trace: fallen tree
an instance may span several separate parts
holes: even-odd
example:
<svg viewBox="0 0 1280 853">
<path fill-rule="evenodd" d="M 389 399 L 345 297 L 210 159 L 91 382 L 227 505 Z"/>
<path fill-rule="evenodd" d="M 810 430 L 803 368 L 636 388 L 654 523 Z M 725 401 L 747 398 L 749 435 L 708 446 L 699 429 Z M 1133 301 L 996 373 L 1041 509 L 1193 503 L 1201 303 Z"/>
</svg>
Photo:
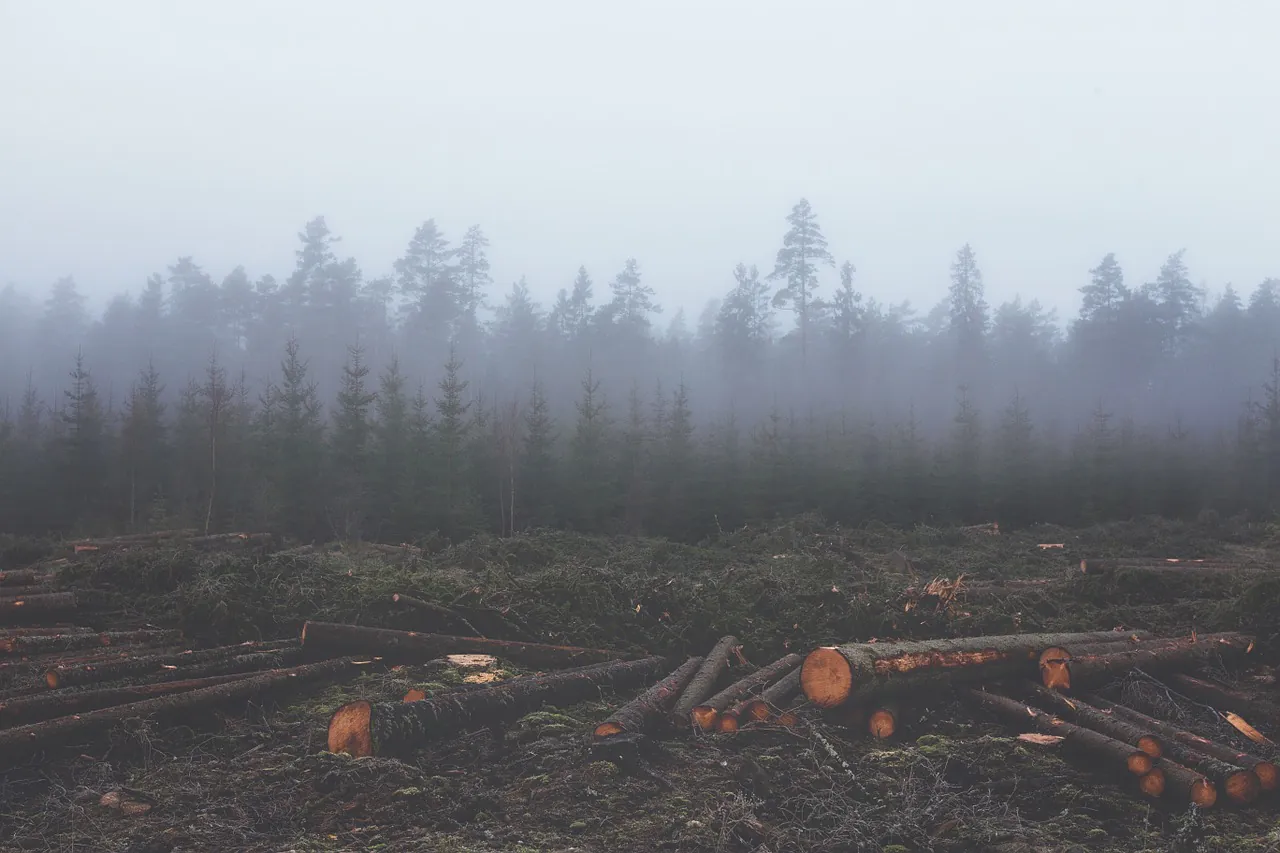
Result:
<svg viewBox="0 0 1280 853">
<path fill-rule="evenodd" d="M 452 630 L 462 630 L 471 636 L 484 638 L 484 634 L 463 616 L 450 608 L 413 597 L 399 593 L 393 593 L 392 601 L 430 614 L 440 620 Z"/>
<path fill-rule="evenodd" d="M 422 748 L 434 739 L 470 729 L 500 726 L 535 710 L 547 702 L 572 703 L 597 695 L 601 687 L 629 688 L 650 682 L 665 665 L 664 658 L 653 656 L 636 660 L 607 662 L 596 666 L 549 673 L 515 683 L 493 685 L 487 689 L 447 694 L 414 702 L 380 703 L 359 700 L 345 704 L 336 710 L 330 719 L 328 731 L 328 747 L 331 752 L 356 756 L 403 756 Z"/>
<path fill-rule="evenodd" d="M 721 637 L 706 656 L 687 686 L 679 696 L 672 710 L 672 719 L 675 726 L 682 728 L 689 725 L 693 708 L 712 695 L 718 682 L 730 664 L 730 658 L 740 646 L 736 636 L 726 635 Z"/>
<path fill-rule="evenodd" d="M 863 697 L 903 690 L 928 689 L 933 686 L 947 686 L 964 680 L 975 681 L 1002 676 L 1030 674 L 1042 650 L 1048 647 L 1103 640 L 1116 635 L 1113 631 L 1078 633 L 1054 633 L 984 636 L 958 639 L 881 643 L 859 643 L 818 648 L 808 654 L 802 666 L 801 685 L 807 699 L 820 708 L 831 708 L 848 701 L 855 693 Z M 916 676 L 911 681 L 894 684 L 905 676 Z"/>
<path fill-rule="evenodd" d="M 1142 792 L 1154 797 L 1163 797 L 1167 794 L 1173 794 L 1170 798 L 1179 803 L 1193 804 L 1202 808 L 1210 808 L 1216 804 L 1218 797 L 1217 787 L 1202 774 L 1162 757 L 1158 759 L 1154 768 L 1139 779 L 1139 787 Z"/>
<path fill-rule="evenodd" d="M 153 697 L 185 692 L 253 677 L 249 674 L 233 674 L 120 687 L 89 689 L 71 689 L 52 691 L 0 701 L 0 727 L 30 724 L 73 714 L 130 703 Z"/>
<path fill-rule="evenodd" d="M 77 596 L 74 592 L 62 592 L 15 597 L 0 597 L 0 619 L 6 620 L 24 617 L 28 615 L 75 612 L 79 607 Z"/>
<path fill-rule="evenodd" d="M 1156 571 L 1163 570 L 1183 571 L 1196 569 L 1222 571 L 1239 570 L 1245 568 L 1240 562 L 1218 558 L 1192 559 L 1136 557 L 1126 558 L 1089 558 L 1080 560 L 1080 571 L 1085 574 L 1103 574 L 1121 569 Z"/>
<path fill-rule="evenodd" d="M 1171 759 L 1211 778 L 1236 802 L 1248 803 L 1256 799 L 1261 791 L 1275 790 L 1280 779 L 1275 763 L 1244 753 L 1151 717 L 1127 706 L 1095 698 L 1097 706 L 1119 717 L 1160 733 L 1167 744 L 1166 751 Z"/>
<path fill-rule="evenodd" d="M 796 696 L 800 691 L 801 666 L 796 668 L 767 688 L 757 697 L 748 698 L 736 712 L 739 719 L 745 718 L 758 722 L 765 722 L 778 716 L 783 705 Z"/>
<path fill-rule="evenodd" d="M 309 621 L 304 624 L 302 631 L 302 645 L 305 650 L 324 653 L 359 654 L 376 654 L 387 658 L 411 661 L 429 659 L 453 653 L 488 654 L 528 666 L 543 668 L 555 668 L 614 660 L 624 657 L 625 653 L 607 650 L 423 633 L 364 627 L 334 623 Z"/>
<path fill-rule="evenodd" d="M 109 646 L 150 645 L 167 645 L 181 642 L 182 634 L 181 630 L 143 630 L 93 633 L 57 634 L 37 636 L 20 636 L 0 638 L 0 654 L 36 654 L 61 651 L 69 651 Z"/>
<path fill-rule="evenodd" d="M 900 723 L 900 713 L 896 704 L 886 703 L 871 709 L 867 719 L 867 730 L 872 737 L 878 740 L 885 740 L 893 737 L 899 731 Z"/>
<path fill-rule="evenodd" d="M 69 625 L 59 626 L 41 626 L 0 628 L 0 638 L 7 639 L 22 637 L 64 636 L 90 634 L 96 633 L 92 628 Z"/>
<path fill-rule="evenodd" d="M 44 583 L 49 577 L 44 571 L 35 569 L 20 569 L 16 570 L 0 571 L 0 588 L 6 587 L 26 586 Z M 0 594 L 9 594 L 1 588 Z"/>
<path fill-rule="evenodd" d="M 653 685 L 633 700 L 621 708 L 608 719 L 596 727 L 593 734 L 598 741 L 626 732 L 641 732 L 669 713 L 676 700 L 687 686 L 704 659 L 698 655 L 690 658 L 665 678 Z"/>
<path fill-rule="evenodd" d="M 1094 730 L 1142 750 L 1153 758 L 1160 758 L 1163 753 L 1162 739 L 1158 732 L 1144 725 L 1135 725 L 1076 698 L 1068 698 L 1053 690 L 1031 682 L 1028 687 L 1035 698 L 1070 721 Z"/>
<path fill-rule="evenodd" d="M 221 663 L 231 667 L 220 672 L 203 672 L 202 675 L 223 674 L 237 670 L 237 666 L 252 669 L 277 668 L 295 663 L 301 654 L 294 640 L 252 642 L 200 650 L 187 650 L 175 653 L 148 655 L 98 663 L 94 662 L 82 664 L 62 663 L 49 667 L 45 672 L 45 682 L 50 689 L 105 682 L 137 675 L 190 672 L 189 664 Z"/>
<path fill-rule="evenodd" d="M 1201 663 L 1214 655 L 1226 652 L 1245 653 L 1252 650 L 1254 643 L 1253 637 L 1236 633 L 1222 633 L 1166 640 L 1145 642 L 1133 648 L 1113 652 L 1105 647 L 1095 654 L 1077 655 L 1063 662 L 1059 668 L 1042 669 L 1041 677 L 1045 686 L 1053 689 L 1070 690 L 1139 668 L 1158 670 Z"/>
<path fill-rule="evenodd" d="M 75 738 L 99 733 L 126 719 L 190 712 L 314 682 L 339 680 L 354 676 L 365 665 L 348 658 L 339 658 L 287 669 L 274 670 L 231 682 L 171 695 L 166 695 L 0 731 L 0 755 L 9 757 L 49 747 L 67 745 Z"/>
<path fill-rule="evenodd" d="M 1170 674 L 1169 681 L 1178 691 L 1191 698 L 1218 708 L 1245 715 L 1256 721 L 1264 721 L 1273 726 L 1280 726 L 1280 704 L 1258 697 L 1252 696 L 1246 692 L 1184 674 Z"/>
<path fill-rule="evenodd" d="M 691 721 L 703 731 L 712 731 L 718 727 L 718 717 L 737 702 L 761 690 L 799 666 L 803 660 L 803 656 L 795 653 L 787 655 L 733 683 L 718 693 L 693 707 L 691 714 Z M 733 719 L 733 731 L 737 726 L 737 720 Z"/>
</svg>

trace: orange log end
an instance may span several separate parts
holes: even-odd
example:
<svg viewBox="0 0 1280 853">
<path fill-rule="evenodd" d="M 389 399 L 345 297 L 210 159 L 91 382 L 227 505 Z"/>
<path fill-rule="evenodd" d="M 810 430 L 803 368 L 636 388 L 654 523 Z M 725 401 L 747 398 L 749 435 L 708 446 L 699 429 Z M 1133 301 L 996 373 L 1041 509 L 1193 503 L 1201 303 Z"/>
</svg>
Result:
<svg viewBox="0 0 1280 853">
<path fill-rule="evenodd" d="M 792 712 L 783 712 L 776 720 L 777 725 L 789 728 L 795 727 L 799 721 L 798 715 Z"/>
<path fill-rule="evenodd" d="M 50 669 L 46 671 L 44 678 L 47 685 L 50 689 L 57 689 L 59 685 L 59 675 L 56 670 Z"/>
<path fill-rule="evenodd" d="M 1043 661 L 1040 666 L 1043 685 L 1049 689 L 1066 691 L 1070 689 L 1070 675 L 1068 661 L 1060 659 Z"/>
<path fill-rule="evenodd" d="M 718 729 L 721 733 L 730 733 L 737 732 L 739 728 L 739 721 L 737 716 L 731 713 L 726 712 L 718 717 L 717 723 Z"/>
<path fill-rule="evenodd" d="M 821 647 L 809 653 L 802 664 L 801 677 L 801 687 L 808 700 L 820 708 L 831 708 L 842 704 L 848 697 L 852 689 L 853 676 L 852 667 L 836 647 Z"/>
<path fill-rule="evenodd" d="M 1274 763 L 1266 761 L 1261 761 L 1252 768 L 1259 781 L 1262 791 L 1271 791 L 1276 789 L 1280 784 L 1280 772 L 1277 771 L 1277 767 Z"/>
<path fill-rule="evenodd" d="M 594 731 L 594 737 L 598 739 L 602 739 L 621 734 L 624 730 L 622 726 L 616 722 L 612 721 L 607 721 L 597 726 Z"/>
<path fill-rule="evenodd" d="M 1153 760 L 1149 755 L 1141 751 L 1137 751 L 1129 755 L 1126 762 L 1129 771 L 1135 775 L 1140 776 L 1145 775 L 1151 771 L 1153 767 Z"/>
<path fill-rule="evenodd" d="M 1258 777 L 1251 771 L 1240 771 L 1229 775 L 1225 780 L 1225 788 L 1227 796 L 1234 802 L 1245 804 L 1253 803 L 1261 793 L 1261 787 Z"/>
<path fill-rule="evenodd" d="M 886 739 L 892 737 L 895 733 L 897 728 L 895 714 L 889 709 L 880 708 L 876 710 L 869 716 L 868 729 L 871 735 L 878 739 Z"/>
<path fill-rule="evenodd" d="M 355 757 L 371 756 L 373 752 L 371 726 L 371 704 L 365 700 L 358 700 L 342 706 L 335 711 L 330 720 L 328 732 L 328 750 L 334 753 L 345 753 Z"/>
<path fill-rule="evenodd" d="M 426 692 L 420 689 L 410 689 L 403 697 L 403 702 L 412 702 L 421 701 L 426 699 Z"/>
<path fill-rule="evenodd" d="M 1150 772 L 1139 778 L 1139 788 L 1143 794 L 1156 798 L 1161 797 L 1165 791 L 1166 781 L 1164 772 L 1159 768 L 1153 768 Z"/>
<path fill-rule="evenodd" d="M 1042 667 L 1047 661 L 1054 660 L 1070 660 L 1070 653 L 1065 649 L 1061 647 L 1049 647 L 1042 651 L 1039 657 L 1039 662 Z"/>
<path fill-rule="evenodd" d="M 715 709 L 704 705 L 699 705 L 692 709 L 691 716 L 692 722 L 703 731 L 707 732 L 714 731 L 717 726 L 717 722 L 719 715 Z"/>
<path fill-rule="evenodd" d="M 1160 758 L 1164 752 L 1159 738 L 1149 735 L 1138 738 L 1137 747 L 1145 753 L 1153 758 Z"/>
<path fill-rule="evenodd" d="M 1192 803 L 1202 807 L 1211 807 L 1215 805 L 1218 797 L 1216 788 L 1210 781 L 1202 778 L 1193 784 L 1190 793 L 1190 799 Z"/>
<path fill-rule="evenodd" d="M 771 715 L 771 712 L 767 703 L 759 698 L 748 703 L 744 709 L 744 715 L 750 720 L 760 722 L 767 722 Z"/>
</svg>

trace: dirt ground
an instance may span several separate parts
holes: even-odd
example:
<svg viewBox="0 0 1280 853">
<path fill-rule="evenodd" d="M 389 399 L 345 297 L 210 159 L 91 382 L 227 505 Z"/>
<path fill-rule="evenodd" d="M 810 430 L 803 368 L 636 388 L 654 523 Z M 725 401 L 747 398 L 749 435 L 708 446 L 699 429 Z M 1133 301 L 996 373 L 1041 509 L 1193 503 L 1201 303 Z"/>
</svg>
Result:
<svg viewBox="0 0 1280 853">
<path fill-rule="evenodd" d="M 328 712 L 356 695 L 397 701 L 407 689 L 457 680 L 458 673 L 423 665 L 369 673 L 347 684 L 165 726 L 139 722 L 115 730 L 107 742 L 86 743 L 4 770 L 0 780 L 0 850 L 141 851 L 550 850 L 903 851 L 1280 851 L 1275 800 L 1244 810 L 1182 811 L 1141 799 L 1129 782 L 1025 742 L 945 696 L 908 709 L 906 732 L 881 744 L 811 716 L 800 728 L 747 730 L 731 736 L 668 735 L 601 752 L 585 736 L 626 694 L 527 715 L 498 742 L 487 731 L 444 741 L 408 759 L 350 759 L 324 750 Z M 1280 550 L 1280 530 L 1261 524 L 1184 525 L 1153 521 L 1074 531 L 1044 528 L 995 536 L 952 530 L 840 529 L 802 518 L 728 533 L 696 547 L 653 540 L 540 533 L 504 540 L 482 538 L 412 559 L 336 551 L 299 557 L 153 550 L 115 555 L 64 569 L 66 581 L 113 591 L 132 615 L 182 628 L 204 644 L 295 635 L 306 618 L 429 630 L 423 615 L 390 602 L 395 591 L 453 605 L 487 623 L 486 633 L 676 655 L 704 652 L 722 634 L 735 633 L 753 664 L 829 641 L 1125 626 L 1169 633 L 1245 630 L 1257 634 L 1262 658 L 1273 665 L 1280 632 L 1280 574 L 1152 581 L 1133 573 L 1091 578 L 1069 570 L 1083 555 L 1233 556 L 1265 566 Z M 907 610 L 904 589 L 962 573 L 973 579 L 1068 578 L 1064 584 L 934 608 L 929 601 Z M 1108 688 L 1136 705 L 1184 715 L 1244 749 L 1237 733 L 1139 675 Z M 152 808 L 129 817 L 98 805 L 101 794 L 115 789 Z M 12 564 L 40 546 L 0 542 Z"/>
</svg>

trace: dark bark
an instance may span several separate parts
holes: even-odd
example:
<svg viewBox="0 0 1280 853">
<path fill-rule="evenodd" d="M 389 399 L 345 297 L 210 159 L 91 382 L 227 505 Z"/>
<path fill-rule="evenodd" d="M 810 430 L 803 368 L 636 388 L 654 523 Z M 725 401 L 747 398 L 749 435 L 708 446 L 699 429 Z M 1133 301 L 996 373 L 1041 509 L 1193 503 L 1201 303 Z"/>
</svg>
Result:
<svg viewBox="0 0 1280 853">
<path fill-rule="evenodd" d="M 437 620 L 444 623 L 440 626 L 449 631 L 461 631 L 470 636 L 484 638 L 483 634 L 462 615 L 446 607 L 395 592 L 392 597 L 394 602 L 431 614 Z"/>
<path fill-rule="evenodd" d="M 672 721 L 675 726 L 681 729 L 689 725 L 692 709 L 714 693 L 717 684 L 730 665 L 731 658 L 740 645 L 736 637 L 732 635 L 724 635 L 717 641 L 675 703 L 672 710 Z"/>
<path fill-rule="evenodd" d="M 33 636 L 0 638 L 0 654 L 23 655 L 68 651 L 101 647 L 143 645 L 168 645 L 181 642 L 183 633 L 179 630 L 138 630 L 88 634 Z"/>
<path fill-rule="evenodd" d="M 1092 558 L 1080 560 L 1080 571 L 1085 574 L 1104 574 L 1120 569 L 1153 570 L 1193 570 L 1197 569 L 1227 571 L 1243 568 L 1240 562 L 1217 558 L 1195 559 L 1169 559 L 1142 557 L 1124 557 L 1105 559 Z"/>
<path fill-rule="evenodd" d="M 1071 750 L 1087 756 L 1109 768 L 1138 776 L 1146 775 L 1155 765 L 1150 755 L 1135 747 L 1096 731 L 1064 721 L 1057 717 L 1001 695 L 974 689 L 965 689 L 962 693 L 988 712 L 1019 729 L 1033 729 L 1041 733 L 1062 737 L 1064 744 Z"/>
<path fill-rule="evenodd" d="M 90 628 L 78 626 L 65 625 L 61 626 L 20 627 L 0 628 L 0 638 L 8 639 L 22 637 L 69 636 L 97 633 Z"/>
<path fill-rule="evenodd" d="M 1169 758 L 1212 779 L 1234 802 L 1250 803 L 1264 790 L 1275 790 L 1277 786 L 1277 767 L 1273 763 L 1183 730 L 1128 707 L 1100 699 L 1093 699 L 1097 705 L 1118 717 L 1160 733 L 1167 745 L 1166 752 Z M 1250 778 L 1240 778 L 1247 774 Z"/>
<path fill-rule="evenodd" d="M 1230 711 L 1246 716 L 1251 723 L 1263 722 L 1280 728 L 1280 704 L 1222 685 L 1183 674 L 1172 674 L 1168 677 L 1171 685 L 1186 696 L 1219 709 Z"/>
<path fill-rule="evenodd" d="M 17 598 L 51 594 L 58 591 L 52 582 L 43 584 L 26 586 L 8 586 L 0 588 L 0 592 L 6 597 Z"/>
<path fill-rule="evenodd" d="M 340 658 L 287 669 L 275 670 L 235 681 L 172 695 L 166 695 L 0 731 L 0 756 L 10 757 L 50 747 L 67 745 L 76 739 L 100 734 L 123 720 L 151 716 L 168 716 L 217 706 L 227 702 L 240 701 L 293 686 L 325 681 L 333 681 L 354 676 L 361 667 L 349 658 Z"/>
<path fill-rule="evenodd" d="M 47 614 L 75 612 L 79 606 L 76 594 L 72 592 L 64 592 L 18 597 L 0 597 L 0 620 L 9 621 L 21 619 L 33 614 L 43 617 Z"/>
<path fill-rule="evenodd" d="M 735 682 L 713 696 L 694 706 L 690 715 L 691 722 L 704 731 L 714 731 L 718 726 L 718 716 L 738 702 L 759 692 L 797 667 L 803 662 L 803 656 L 795 653 L 785 656 Z"/>
<path fill-rule="evenodd" d="M 1103 651 L 1097 654 L 1074 656 L 1064 663 L 1061 670 L 1042 670 L 1042 680 L 1046 687 L 1063 690 L 1077 689 L 1138 668 L 1156 671 L 1201 663 L 1223 653 L 1242 654 L 1252 649 L 1253 637 L 1235 633 L 1221 633 L 1188 638 L 1145 642 L 1134 648 L 1123 651 Z"/>
<path fill-rule="evenodd" d="M 1028 685 L 1035 699 L 1070 721 L 1102 733 L 1110 737 L 1141 749 L 1153 758 L 1159 758 L 1163 753 L 1163 739 L 1158 732 L 1146 726 L 1126 721 L 1076 698 L 1068 698 L 1057 692 L 1032 682 Z"/>
<path fill-rule="evenodd" d="M 378 543 L 365 543 L 366 548 L 385 554 L 393 556 L 421 556 L 423 553 L 422 549 L 412 545 L 407 544 L 397 545 Z"/>
<path fill-rule="evenodd" d="M 307 622 L 302 629 L 303 648 L 309 651 L 317 649 L 327 654 L 369 654 L 408 661 L 425 660 L 449 654 L 488 654 L 531 667 L 559 668 L 625 658 L 625 653 L 616 651 L 488 639 L 391 630 L 321 622 Z"/>
<path fill-rule="evenodd" d="M 72 714 L 125 704 L 157 696 L 179 693 L 248 678 L 250 674 L 233 674 L 204 678 L 177 680 L 152 684 L 110 688 L 56 690 L 0 701 L 0 728 L 34 723 Z"/>
<path fill-rule="evenodd" d="M 487 689 L 449 694 L 413 702 L 377 703 L 361 700 L 343 705 L 332 715 L 329 725 L 328 745 L 331 752 L 343 752 L 356 756 L 405 756 L 426 746 L 433 740 L 471 729 L 492 728 L 508 723 L 549 703 L 569 704 L 597 696 L 602 687 L 629 688 L 648 683 L 667 665 L 662 657 L 653 656 L 636 660 L 611 662 L 597 666 L 550 673 L 522 680 L 518 683 L 493 685 Z"/>
<path fill-rule="evenodd" d="M 44 583 L 49 580 L 49 575 L 42 570 L 32 569 L 23 569 L 19 570 L 0 571 L 0 588 L 18 586 L 26 586 Z M 7 591 L 0 589 L 0 594 L 8 595 Z"/>
<path fill-rule="evenodd" d="M 177 654 L 181 648 L 158 649 L 146 647 L 121 647 L 67 654 L 61 653 L 51 653 L 16 659 L 10 658 L 0 659 L 0 683 L 7 685 L 16 685 L 23 681 L 29 681 L 46 689 L 44 674 L 49 667 L 61 665 L 72 666 L 84 664 L 103 664 L 160 654 Z"/>
<path fill-rule="evenodd" d="M 194 677 L 190 664 L 205 664 L 207 669 L 199 675 L 221 674 L 287 666 L 301 658 L 301 652 L 293 639 L 260 643 L 247 643 L 201 650 L 188 650 L 169 654 L 149 655 L 116 661 L 82 664 L 62 664 L 49 667 L 45 672 L 45 681 L 50 689 L 106 682 L 133 676 L 163 675 L 172 673 L 174 677 Z M 215 672 L 206 671 L 212 663 L 227 665 Z"/>
<path fill-rule="evenodd" d="M 760 696 L 746 700 L 738 713 L 740 719 L 752 720 L 758 722 L 764 722 L 777 717 L 787 703 L 794 699 L 800 691 L 801 666 L 796 668 L 763 691 Z"/>
<path fill-rule="evenodd" d="M 180 529 L 133 534 L 103 538 L 77 540 L 66 543 L 67 547 L 78 548 L 90 547 L 104 549 L 139 544 L 155 543 L 164 540 L 195 537 L 198 531 L 194 529 Z"/>
<path fill-rule="evenodd" d="M 653 685 L 633 700 L 618 710 L 608 719 L 595 728 L 594 737 L 598 740 L 629 732 L 638 733 L 657 724 L 659 720 L 670 713 L 672 707 L 700 666 L 704 659 L 698 655 L 690 658 L 665 678 Z"/>
<path fill-rule="evenodd" d="M 1052 688 L 1069 683 L 1067 663 L 1075 657 L 1087 657 L 1121 652 L 1155 643 L 1169 643 L 1169 638 L 1155 638 L 1148 632 L 1134 631 L 1114 640 L 1073 644 L 1069 647 L 1056 646 L 1045 649 L 1039 656 L 1040 677 L 1043 684 Z"/>
<path fill-rule="evenodd" d="M 809 701 L 821 708 L 835 707 L 856 694 L 863 697 L 894 691 L 893 681 L 907 675 L 919 676 L 918 685 L 922 688 L 1032 673 L 1040 652 L 1049 647 L 1104 640 L 1117 635 L 1113 630 L 1081 633 L 1053 633 L 985 636 L 956 639 L 908 642 L 849 644 L 837 647 L 821 647 L 809 653 L 804 662 L 801 675 L 801 686 Z"/>
<path fill-rule="evenodd" d="M 1167 799 L 1180 804 L 1194 804 L 1202 808 L 1211 808 L 1217 803 L 1218 793 L 1215 784 L 1203 775 L 1163 757 L 1158 759 L 1154 768 L 1140 779 L 1140 789 L 1146 794 Z"/>
</svg>

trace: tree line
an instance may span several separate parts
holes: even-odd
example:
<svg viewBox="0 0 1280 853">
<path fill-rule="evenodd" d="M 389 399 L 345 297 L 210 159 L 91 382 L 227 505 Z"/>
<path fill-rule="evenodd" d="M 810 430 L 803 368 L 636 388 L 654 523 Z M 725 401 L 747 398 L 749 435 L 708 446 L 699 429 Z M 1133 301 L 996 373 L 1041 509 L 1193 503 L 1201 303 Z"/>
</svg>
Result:
<svg viewBox="0 0 1280 853">
<path fill-rule="evenodd" d="M 725 292 L 690 325 L 679 313 L 659 331 L 660 306 L 636 259 L 626 259 L 601 303 L 584 268 L 544 311 L 522 278 L 492 307 L 487 238 L 473 225 L 454 247 L 432 220 L 420 227 L 390 276 L 367 279 L 320 217 L 301 232 L 294 271 L 282 282 L 236 268 L 219 284 L 189 257 L 150 278 L 137 296 L 122 293 L 93 320 L 73 279 L 56 281 L 42 307 L 6 286 L 0 300 L 0 530 L 34 534 L 143 529 L 163 525 L 279 530 L 307 540 L 338 536 L 404 540 L 543 526 L 690 537 L 771 515 L 818 509 L 838 521 L 1080 523 L 1144 514 L 1269 513 L 1280 490 L 1280 364 L 1274 354 L 1280 319 L 1280 281 L 1266 279 L 1244 300 L 1229 286 L 1213 301 L 1191 281 L 1183 251 L 1173 253 L 1150 282 L 1130 287 L 1115 256 L 1108 254 L 1084 277 L 1080 314 L 1064 327 L 1034 299 L 989 308 L 975 250 L 958 249 L 946 298 L 925 315 L 862 295 L 852 261 L 836 262 L 811 207 L 803 199 L 793 209 L 770 271 L 738 263 Z"/>
</svg>

